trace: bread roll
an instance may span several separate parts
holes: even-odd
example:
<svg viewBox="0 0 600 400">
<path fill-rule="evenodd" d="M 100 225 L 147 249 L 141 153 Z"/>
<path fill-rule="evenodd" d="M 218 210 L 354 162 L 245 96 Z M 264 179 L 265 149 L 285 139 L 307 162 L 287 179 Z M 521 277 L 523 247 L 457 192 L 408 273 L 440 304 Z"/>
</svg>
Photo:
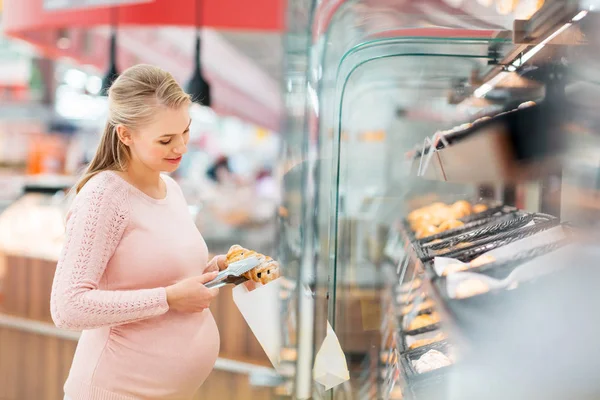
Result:
<svg viewBox="0 0 600 400">
<path fill-rule="evenodd" d="M 430 225 L 426 227 L 419 229 L 416 233 L 415 238 L 419 239 L 431 236 L 440 232 L 438 228 L 434 225 Z"/>
<path fill-rule="evenodd" d="M 417 348 L 438 342 L 446 339 L 446 335 L 442 332 L 440 332 L 432 338 L 425 339 L 421 339 L 416 341 L 409 346 L 409 349 L 413 349 Z"/>
<path fill-rule="evenodd" d="M 455 219 L 458 219 L 469 215 L 472 213 L 471 204 L 465 200 L 461 200 L 454 203 L 451 207 L 452 212 Z"/>
<path fill-rule="evenodd" d="M 453 220 L 448 220 L 439 225 L 438 232 L 443 232 L 452 229 L 458 228 L 464 226 L 464 222 L 456 220 L 452 219 Z"/>
<path fill-rule="evenodd" d="M 488 206 L 484 204 L 477 204 L 472 207 L 472 209 L 473 213 L 477 214 L 485 211 L 488 210 Z"/>
<path fill-rule="evenodd" d="M 425 314 L 416 316 L 408 325 L 408 330 L 415 330 L 420 329 L 437 323 L 440 321 L 438 313 L 434 313 L 430 314 Z"/>
</svg>

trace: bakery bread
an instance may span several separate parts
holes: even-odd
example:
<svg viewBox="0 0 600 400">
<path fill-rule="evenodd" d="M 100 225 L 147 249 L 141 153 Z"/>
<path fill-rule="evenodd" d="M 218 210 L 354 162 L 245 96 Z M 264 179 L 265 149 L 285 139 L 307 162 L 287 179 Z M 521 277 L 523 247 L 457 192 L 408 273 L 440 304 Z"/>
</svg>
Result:
<svg viewBox="0 0 600 400">
<path fill-rule="evenodd" d="M 452 211 L 454 219 L 458 219 L 469 215 L 472 213 L 471 204 L 465 200 L 461 200 L 456 202 L 450 207 Z"/>
<path fill-rule="evenodd" d="M 266 284 L 278 278 L 279 276 L 279 263 L 271 258 L 266 256 L 266 260 L 258 266 L 244 274 L 246 278 L 255 282 L 259 282 L 263 284 Z"/>
<path fill-rule="evenodd" d="M 485 211 L 488 210 L 488 206 L 484 204 L 477 204 L 472 207 L 472 209 L 473 213 L 477 214 Z"/>
<path fill-rule="evenodd" d="M 434 235 L 440 232 L 438 228 L 434 225 L 429 225 L 425 227 L 418 230 L 417 231 L 415 235 L 416 238 L 419 239 Z"/>
<path fill-rule="evenodd" d="M 431 299 L 427 299 L 421 303 L 417 306 L 416 312 L 420 312 L 424 310 L 426 310 L 433 307 L 434 303 Z M 404 316 L 410 313 L 415 309 L 414 304 L 410 304 L 408 305 L 403 307 L 402 311 L 402 315 Z"/>
<path fill-rule="evenodd" d="M 417 340 L 410 345 L 409 348 L 410 350 L 414 349 L 441 341 L 446 339 L 446 334 L 442 332 L 439 332 L 438 334 L 431 338 Z"/>
<path fill-rule="evenodd" d="M 256 257 L 262 262 L 258 266 L 243 274 L 244 277 L 255 282 L 265 284 L 279 277 L 280 273 L 279 268 L 279 263 L 272 259 L 254 251 L 246 249 L 238 245 L 233 245 L 229 250 L 226 257 L 226 261 L 227 265 L 252 257 Z"/>
<path fill-rule="evenodd" d="M 226 256 L 226 261 L 227 265 L 236 262 L 252 257 L 265 258 L 263 255 L 251 250 L 246 249 L 239 245 L 234 245 L 230 247 L 230 248 Z"/>
<path fill-rule="evenodd" d="M 415 330 L 420 329 L 424 327 L 438 323 L 440 319 L 438 314 L 434 312 L 430 314 L 425 314 L 416 316 L 408 325 L 408 330 Z"/>
<path fill-rule="evenodd" d="M 464 226 L 464 222 L 460 221 L 453 219 L 452 219 L 446 221 L 441 224 L 440 225 L 438 229 L 439 232 L 443 232 L 452 229 L 458 228 Z"/>
</svg>

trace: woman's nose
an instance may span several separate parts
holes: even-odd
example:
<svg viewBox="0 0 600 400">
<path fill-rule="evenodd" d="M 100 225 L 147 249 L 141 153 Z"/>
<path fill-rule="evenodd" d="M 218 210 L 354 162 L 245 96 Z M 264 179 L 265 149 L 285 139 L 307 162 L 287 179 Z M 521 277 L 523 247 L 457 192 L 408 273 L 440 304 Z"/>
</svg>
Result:
<svg viewBox="0 0 600 400">
<path fill-rule="evenodd" d="M 185 154 L 187 151 L 187 145 L 185 141 L 182 141 L 175 147 L 173 151 L 178 154 L 181 155 Z"/>
<path fill-rule="evenodd" d="M 187 147 L 185 144 L 181 144 L 176 147 L 175 147 L 173 151 L 177 154 L 182 155 L 186 153 L 187 151 Z"/>
</svg>

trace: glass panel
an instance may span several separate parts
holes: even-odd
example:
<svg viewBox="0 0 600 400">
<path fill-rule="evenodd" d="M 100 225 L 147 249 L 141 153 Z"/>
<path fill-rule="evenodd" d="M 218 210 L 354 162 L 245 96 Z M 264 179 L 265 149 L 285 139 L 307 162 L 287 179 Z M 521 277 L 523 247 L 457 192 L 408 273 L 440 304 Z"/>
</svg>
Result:
<svg viewBox="0 0 600 400">
<path fill-rule="evenodd" d="M 350 382 L 326 393 L 320 384 L 313 385 L 313 398 L 380 398 L 385 398 L 391 380 L 410 398 L 448 398 L 447 385 L 422 384 L 432 392 L 423 392 L 413 362 L 425 354 L 408 355 L 408 340 L 447 338 L 443 348 L 459 348 L 461 337 L 447 308 L 452 303 L 434 288 L 446 279 L 437 276 L 433 257 L 447 254 L 466 264 L 489 249 L 501 248 L 505 253 L 508 245 L 554 228 L 559 221 L 591 222 L 597 179 L 597 137 L 588 135 L 597 126 L 593 103 L 597 104 L 595 74 L 584 65 L 599 65 L 583 44 L 591 40 L 594 24 L 583 26 L 576 3 L 565 2 L 559 10 L 551 0 L 531 23 L 521 23 L 511 43 L 513 22 L 524 6 L 502 15 L 479 1 L 400 1 L 367 0 L 342 2 L 325 1 L 315 4 L 306 86 L 306 113 L 308 177 L 309 186 L 303 193 L 312 218 L 303 219 L 305 261 L 302 266 L 315 280 L 311 284 L 314 296 L 314 355 L 326 336 L 327 321 L 334 327 L 350 369 Z M 440 316 L 440 328 L 424 336 L 413 335 L 419 321 L 435 322 Z M 396 364 L 382 356 L 397 351 L 403 361 Z M 412 211 L 439 202 L 445 203 L 418 215 Z M 472 389 L 462 379 L 452 381 L 467 393 Z M 493 215 L 475 211 L 475 207 L 494 211 Z M 387 382 L 381 374 L 391 372 L 395 377 Z M 427 241 L 415 238 L 440 233 Z M 460 229 L 468 230 L 470 237 L 460 236 Z M 577 102 L 577 114 L 568 106 Z M 416 276 L 423 285 L 411 282 Z M 437 379 L 446 383 L 446 374 Z"/>
<path fill-rule="evenodd" d="M 332 292 L 334 308 L 331 318 L 342 347 L 348 356 L 365 354 L 380 347 L 381 307 L 381 288 L 385 284 L 381 269 L 384 240 L 395 215 L 405 214 L 408 200 L 418 192 L 434 192 L 443 187 L 446 197 L 470 198 L 477 194 L 476 187 L 412 179 L 408 175 L 410 165 L 404 161 L 404 154 L 437 130 L 467 120 L 473 110 L 457 111 L 458 105 L 448 103 L 448 99 L 458 82 L 467 82 L 472 74 L 479 74 L 490 68 L 487 64 L 489 44 L 500 45 L 504 42 L 471 39 L 455 40 L 414 38 L 369 42 L 355 49 L 342 58 L 338 79 L 344 79 L 337 88 L 340 104 L 336 120 L 339 124 L 340 142 L 325 147 L 325 151 L 338 151 L 339 171 L 337 178 L 337 200 L 334 204 L 337 247 L 331 246 L 331 257 L 334 261 L 330 272 L 335 286 Z"/>
</svg>

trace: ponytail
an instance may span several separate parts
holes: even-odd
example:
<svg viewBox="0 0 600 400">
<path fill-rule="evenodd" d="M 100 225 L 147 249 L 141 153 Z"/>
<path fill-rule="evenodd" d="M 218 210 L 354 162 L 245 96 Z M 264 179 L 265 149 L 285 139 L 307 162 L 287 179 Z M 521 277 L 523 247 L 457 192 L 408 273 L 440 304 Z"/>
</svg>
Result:
<svg viewBox="0 0 600 400">
<path fill-rule="evenodd" d="M 75 187 L 75 192 L 78 193 L 90 179 L 99 173 L 108 170 L 124 171 L 126 165 L 128 154 L 128 148 L 122 143 L 117 134 L 115 125 L 111 121 L 107 121 L 101 139 L 100 143 L 95 155 Z"/>
</svg>

